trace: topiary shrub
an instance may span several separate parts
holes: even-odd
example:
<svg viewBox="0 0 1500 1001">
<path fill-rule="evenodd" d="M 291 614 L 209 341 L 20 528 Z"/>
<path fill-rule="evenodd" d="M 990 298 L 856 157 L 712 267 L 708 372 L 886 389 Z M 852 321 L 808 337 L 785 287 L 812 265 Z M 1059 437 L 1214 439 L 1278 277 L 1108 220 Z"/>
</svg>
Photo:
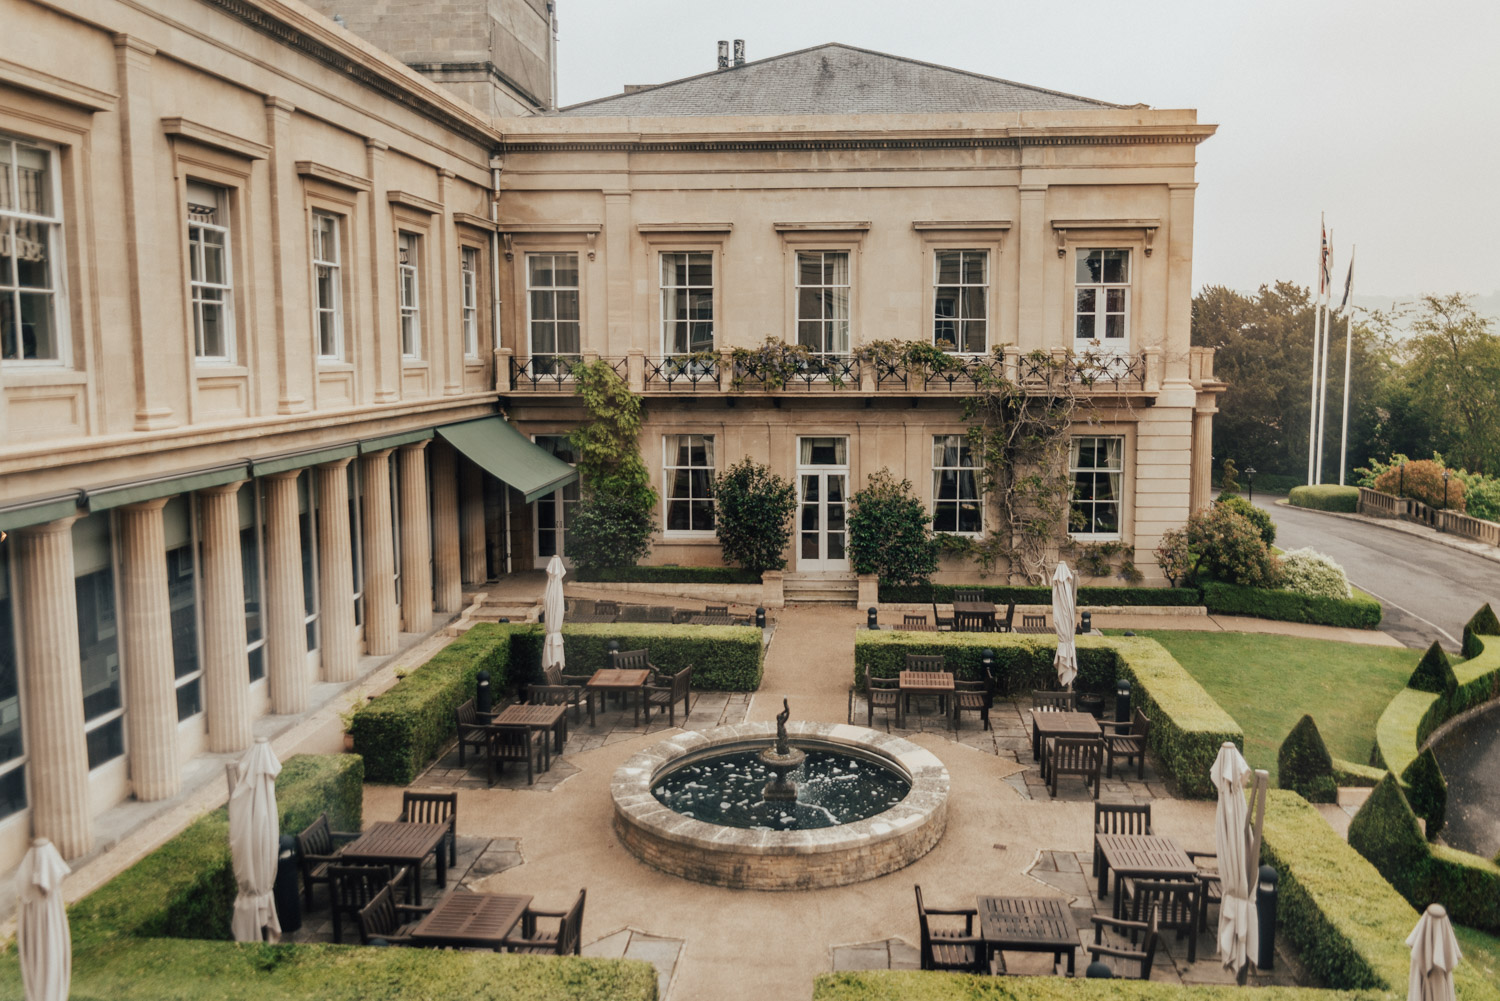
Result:
<svg viewBox="0 0 1500 1001">
<path fill-rule="evenodd" d="M 1199 556 L 1198 570 L 1215 579 L 1244 586 L 1270 588 L 1277 586 L 1280 578 L 1280 567 L 1255 526 L 1246 518 L 1229 507 L 1222 505 L 1213 505 L 1190 517 L 1186 527 L 1189 543 Z"/>
<path fill-rule="evenodd" d="M 1278 787 L 1295 791 L 1311 802 L 1320 803 L 1332 803 L 1337 801 L 1337 792 L 1332 759 L 1312 717 L 1304 714 L 1281 745 L 1278 754 Z"/>
<path fill-rule="evenodd" d="M 571 372 L 576 394 L 582 398 L 591 420 L 570 432 L 569 441 L 576 450 L 584 494 L 568 530 L 568 554 L 580 567 L 630 566 L 649 553 L 657 495 L 639 452 L 639 435 L 644 418 L 641 400 L 605 359 L 573 365 Z"/>
<path fill-rule="evenodd" d="M 1340 599 L 1348 599 L 1353 595 L 1345 570 L 1331 558 L 1308 547 L 1304 547 L 1281 554 L 1282 588 L 1304 595 Z"/>
<path fill-rule="evenodd" d="M 1408 681 L 1407 687 L 1421 691 L 1445 694 L 1451 693 L 1457 688 L 1457 682 L 1450 659 L 1438 642 L 1434 641 L 1424 655 Z"/>
<path fill-rule="evenodd" d="M 1447 795 L 1447 785 L 1433 750 L 1429 747 L 1420 753 L 1402 773 L 1401 778 L 1408 794 L 1408 800 L 1413 811 L 1426 820 L 1426 833 L 1429 840 L 1434 839 L 1444 824 Z"/>
<path fill-rule="evenodd" d="M 567 530 L 567 549 L 569 557 L 581 568 L 631 567 L 649 553 L 655 524 L 651 507 L 642 503 L 635 490 L 620 491 L 614 484 L 605 484 L 587 490 L 574 512 Z"/>
<path fill-rule="evenodd" d="M 1407 461 L 1403 467 L 1399 465 L 1388 468 L 1376 478 L 1374 489 L 1384 493 L 1416 499 L 1434 508 L 1462 511 L 1466 509 L 1464 480 L 1455 471 L 1447 470 L 1445 464 L 1432 460 Z M 1445 488 L 1443 477 L 1445 471 L 1450 475 Z"/>
<path fill-rule="evenodd" d="M 937 566 L 937 544 L 927 529 L 931 519 L 925 503 L 916 496 L 909 480 L 897 480 L 888 468 L 882 468 L 867 479 L 866 487 L 852 495 L 852 508 L 848 519 L 849 551 L 855 573 L 878 574 L 880 578 L 898 584 L 912 584 L 928 581 Z"/>
<path fill-rule="evenodd" d="M 1273 545 L 1276 537 L 1276 528 L 1269 513 L 1237 495 L 1221 495 L 1216 503 L 1232 510 L 1246 518 L 1256 527 L 1267 547 Z"/>
<path fill-rule="evenodd" d="M 1288 495 L 1288 503 L 1295 506 L 1311 509 L 1342 513 L 1356 513 L 1359 496 L 1358 488 L 1353 486 L 1326 485 L 1300 486 L 1292 488 Z"/>
<path fill-rule="evenodd" d="M 747 457 L 715 480 L 716 519 L 715 528 L 725 560 L 757 573 L 784 569 L 787 563 L 785 552 L 791 539 L 793 515 L 796 507 L 796 496 L 792 485 L 766 467 Z"/>
</svg>

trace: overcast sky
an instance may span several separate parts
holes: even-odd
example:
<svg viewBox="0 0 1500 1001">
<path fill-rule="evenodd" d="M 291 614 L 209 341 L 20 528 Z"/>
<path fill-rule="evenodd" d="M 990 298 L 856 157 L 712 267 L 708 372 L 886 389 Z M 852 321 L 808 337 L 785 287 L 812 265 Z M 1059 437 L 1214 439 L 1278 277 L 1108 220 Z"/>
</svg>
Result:
<svg viewBox="0 0 1500 1001">
<path fill-rule="evenodd" d="M 1219 134 L 1199 146 L 1194 285 L 1221 284 L 1245 291 L 1279 278 L 1310 284 L 1315 278 L 1319 211 L 1334 230 L 1337 280 L 1341 285 L 1351 243 L 1358 245 L 1356 292 L 1391 296 L 1458 291 L 1488 295 L 1500 289 L 1500 3 L 1491 0 L 1452 2 L 1154 2 L 947 0 L 940 3 L 869 0 L 560 0 L 559 87 L 562 105 L 619 92 L 625 83 L 659 83 L 713 69 L 717 39 L 745 38 L 749 60 L 835 41 L 1118 103 L 1197 109 L 1199 121 L 1219 125 Z"/>
</svg>

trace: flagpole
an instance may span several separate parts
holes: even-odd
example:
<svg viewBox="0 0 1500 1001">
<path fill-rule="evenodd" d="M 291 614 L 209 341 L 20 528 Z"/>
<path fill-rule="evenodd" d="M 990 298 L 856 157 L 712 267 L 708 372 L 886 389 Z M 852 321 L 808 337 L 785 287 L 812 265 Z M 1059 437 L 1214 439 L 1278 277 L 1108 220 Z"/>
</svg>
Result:
<svg viewBox="0 0 1500 1001">
<path fill-rule="evenodd" d="M 1346 283 L 1344 302 L 1339 309 L 1342 313 L 1346 304 L 1350 311 L 1345 315 L 1346 329 L 1346 354 L 1344 372 L 1344 389 L 1339 473 L 1339 486 L 1345 485 L 1345 473 L 1347 462 L 1347 440 L 1349 413 L 1352 343 L 1352 270 L 1356 247 L 1352 245 L 1348 276 Z"/>
<path fill-rule="evenodd" d="M 1332 268 L 1332 231 L 1329 231 L 1329 250 L 1323 266 L 1325 278 L 1321 309 L 1323 316 L 1323 332 L 1321 357 L 1318 366 L 1319 371 L 1318 418 L 1318 435 L 1316 456 L 1315 483 L 1321 485 L 1324 465 L 1324 444 L 1326 437 L 1326 398 L 1329 343 L 1331 339 L 1330 317 L 1328 311 L 1331 281 L 1326 279 Z"/>
<path fill-rule="evenodd" d="M 1323 258 L 1322 244 L 1320 243 L 1318 266 L 1318 277 L 1315 287 L 1317 291 L 1314 301 L 1314 340 L 1310 367 L 1311 375 L 1311 395 L 1309 411 L 1309 427 L 1307 473 L 1307 484 L 1312 485 L 1314 481 L 1315 445 L 1317 437 L 1317 418 L 1316 414 L 1318 381 L 1317 377 L 1320 334 L 1320 316 L 1317 303 L 1322 290 Z M 1323 227 L 1323 220 L 1320 214 L 1320 239 L 1326 239 L 1326 231 Z"/>
</svg>

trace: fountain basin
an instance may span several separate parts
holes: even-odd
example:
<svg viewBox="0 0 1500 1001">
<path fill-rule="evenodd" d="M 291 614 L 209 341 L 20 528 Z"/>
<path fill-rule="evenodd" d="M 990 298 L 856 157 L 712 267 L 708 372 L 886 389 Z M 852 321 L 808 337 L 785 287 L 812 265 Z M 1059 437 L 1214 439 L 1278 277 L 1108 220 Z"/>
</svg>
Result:
<svg viewBox="0 0 1500 1001">
<path fill-rule="evenodd" d="M 659 802 L 652 790 L 660 777 L 695 759 L 737 751 L 757 751 L 775 744 L 775 725 L 762 723 L 720 727 L 709 733 L 683 732 L 634 755 L 616 771 L 611 784 L 617 836 L 639 859 L 660 870 L 696 881 L 734 888 L 784 890 L 838 886 L 865 880 L 903 868 L 933 848 L 945 830 L 950 776 L 938 757 L 904 739 L 862 727 L 802 722 L 787 724 L 791 743 L 805 750 L 833 750 L 878 763 L 911 782 L 910 791 L 896 805 L 864 820 L 807 830 L 770 830 L 721 826 L 682 815 Z"/>
</svg>

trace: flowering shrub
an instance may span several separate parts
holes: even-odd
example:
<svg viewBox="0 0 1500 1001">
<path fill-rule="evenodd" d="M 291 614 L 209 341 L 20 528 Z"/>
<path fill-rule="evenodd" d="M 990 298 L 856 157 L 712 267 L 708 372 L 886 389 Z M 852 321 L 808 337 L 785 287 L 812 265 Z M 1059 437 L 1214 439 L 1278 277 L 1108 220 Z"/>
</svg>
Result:
<svg viewBox="0 0 1500 1001">
<path fill-rule="evenodd" d="M 1154 553 L 1157 564 L 1173 587 L 1186 579 L 1193 566 L 1193 560 L 1186 531 L 1182 529 L 1174 529 L 1164 532 Z"/>
<path fill-rule="evenodd" d="M 1226 507 L 1247 518 L 1257 529 L 1266 545 L 1273 545 L 1275 541 L 1276 529 L 1273 521 L 1267 512 L 1236 495 L 1225 495 L 1221 494 L 1216 503 Z"/>
<path fill-rule="evenodd" d="M 1279 584 L 1280 570 L 1277 559 L 1266 545 L 1255 525 L 1230 507 L 1218 503 L 1192 516 L 1186 526 L 1189 544 L 1200 556 L 1199 569 L 1219 580 L 1248 587 L 1274 588 Z"/>
<path fill-rule="evenodd" d="M 1327 556 L 1308 547 L 1284 552 L 1280 558 L 1283 588 L 1313 597 L 1352 598 L 1352 592 L 1344 569 Z"/>
<path fill-rule="evenodd" d="M 1465 512 L 1465 484 L 1461 476 L 1451 471 L 1446 487 L 1443 478 L 1445 464 L 1432 460 L 1417 460 L 1405 463 L 1404 472 L 1399 464 L 1389 467 L 1375 479 L 1374 489 L 1389 494 L 1414 498 L 1432 507 Z"/>
</svg>

